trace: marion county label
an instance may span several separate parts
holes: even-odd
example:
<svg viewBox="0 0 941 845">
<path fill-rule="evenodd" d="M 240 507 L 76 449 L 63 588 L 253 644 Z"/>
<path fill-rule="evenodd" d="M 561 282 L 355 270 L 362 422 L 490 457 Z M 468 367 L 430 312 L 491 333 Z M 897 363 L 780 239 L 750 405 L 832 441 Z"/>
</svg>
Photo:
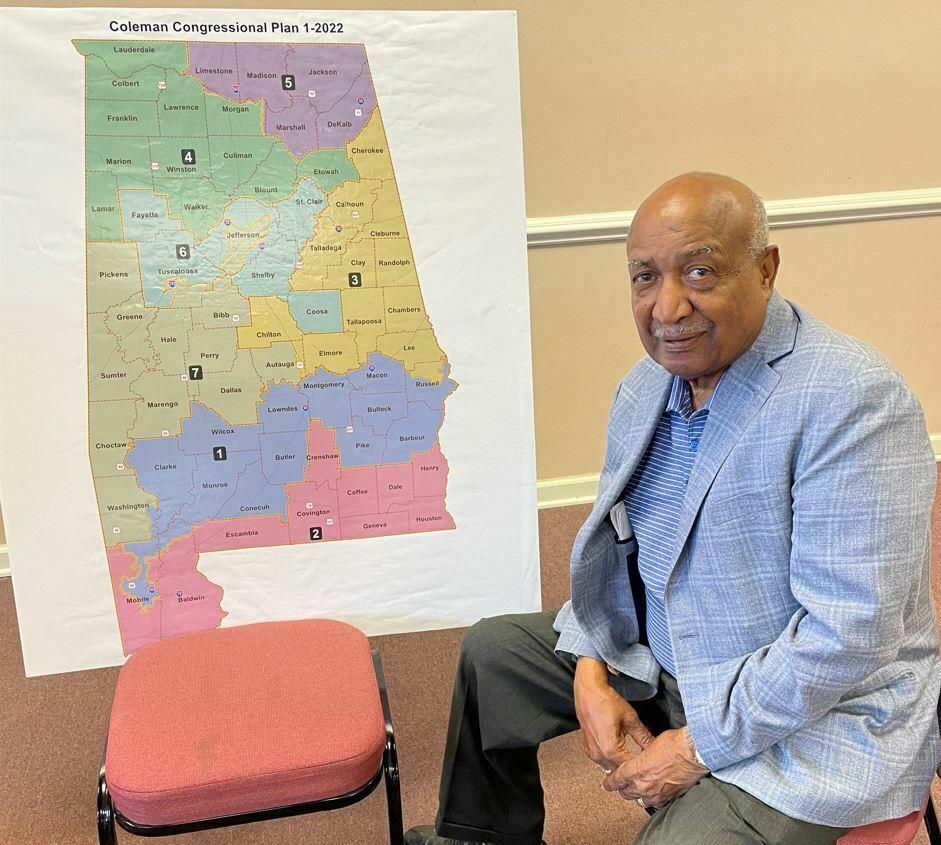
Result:
<svg viewBox="0 0 941 845">
<path fill-rule="evenodd" d="M 456 387 L 425 308 L 365 49 L 362 45 L 91 41 L 74 42 L 85 59 L 86 209 L 90 457 L 124 650 L 128 654 L 162 637 L 216 627 L 222 619 L 222 589 L 198 572 L 200 553 L 454 529 L 445 503 L 449 467 L 437 444 L 447 397 Z"/>
</svg>

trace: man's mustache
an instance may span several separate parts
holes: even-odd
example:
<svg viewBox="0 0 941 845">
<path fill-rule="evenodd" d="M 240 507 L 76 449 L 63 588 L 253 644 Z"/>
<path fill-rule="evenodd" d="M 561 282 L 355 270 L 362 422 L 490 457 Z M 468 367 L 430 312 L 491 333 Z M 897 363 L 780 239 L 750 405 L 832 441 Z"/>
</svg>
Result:
<svg viewBox="0 0 941 845">
<path fill-rule="evenodd" d="M 657 339 L 662 339 L 671 340 L 700 334 L 710 330 L 713 326 L 710 322 L 702 320 L 675 324 L 666 324 L 652 323 L 650 329 L 652 336 Z"/>
</svg>

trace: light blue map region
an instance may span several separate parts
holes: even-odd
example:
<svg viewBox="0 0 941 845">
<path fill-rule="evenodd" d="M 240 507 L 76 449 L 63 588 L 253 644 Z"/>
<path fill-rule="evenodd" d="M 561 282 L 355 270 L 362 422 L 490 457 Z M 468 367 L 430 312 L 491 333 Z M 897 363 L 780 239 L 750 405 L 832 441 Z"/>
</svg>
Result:
<svg viewBox="0 0 941 845">
<path fill-rule="evenodd" d="M 246 256 L 243 269 L 233 277 L 233 282 L 244 296 L 277 296 L 286 297 L 290 290 L 288 280 L 293 273 L 303 247 L 316 229 L 318 216 L 325 207 L 325 197 L 313 179 L 304 179 L 299 182 L 297 190 L 288 198 L 271 206 L 265 206 L 250 198 L 245 203 L 254 203 L 272 218 L 267 235 L 257 248 Z"/>
<path fill-rule="evenodd" d="M 311 291 L 291 292 L 287 297 L 289 310 L 303 333 L 334 333 L 342 331 L 342 315 L 339 291 Z"/>
<path fill-rule="evenodd" d="M 234 275 L 233 282 L 244 296 L 280 296 L 286 299 L 290 292 L 288 281 L 304 245 L 316 227 L 316 217 L 325 207 L 325 198 L 313 179 L 304 179 L 299 183 L 297 191 L 281 202 L 269 207 L 253 198 L 238 198 L 226 207 L 222 221 L 211 228 L 204 240 L 196 240 L 191 232 L 183 229 L 180 221 L 169 216 L 166 198 L 148 190 L 119 190 L 125 240 L 137 241 L 145 305 L 153 307 L 171 307 L 171 285 L 210 284 L 220 276 L 232 240 L 244 240 L 249 247 L 240 271 Z M 326 297 L 319 303 L 298 306 L 298 315 L 313 327 L 306 331 L 333 332 L 342 330 L 338 291 L 334 298 Z"/>
<path fill-rule="evenodd" d="M 137 241 L 145 305 L 153 307 L 171 307 L 171 292 L 167 283 L 173 279 L 184 279 L 187 284 L 209 284 L 220 275 L 220 265 L 227 251 L 227 236 L 222 225 L 213 228 L 203 241 L 195 242 L 191 233 L 183 230 L 180 221 L 169 216 L 166 198 L 145 190 L 120 190 L 119 195 L 126 241 Z"/>
</svg>

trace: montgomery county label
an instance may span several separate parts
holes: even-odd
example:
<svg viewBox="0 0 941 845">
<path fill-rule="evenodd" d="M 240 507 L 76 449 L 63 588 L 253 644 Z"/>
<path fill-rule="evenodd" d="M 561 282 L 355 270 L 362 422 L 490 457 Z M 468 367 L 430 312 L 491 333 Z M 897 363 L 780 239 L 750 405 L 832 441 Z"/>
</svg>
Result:
<svg viewBox="0 0 941 845">
<path fill-rule="evenodd" d="M 222 589 L 199 572 L 201 553 L 440 531 L 456 528 L 445 504 L 449 469 L 438 443 L 447 397 L 457 388 L 425 307 L 373 80 L 363 45 L 80 40 L 73 43 L 85 59 L 85 156 L 89 421 L 89 453 L 123 646 L 127 654 L 163 637 L 215 627 L 223 620 Z"/>
</svg>

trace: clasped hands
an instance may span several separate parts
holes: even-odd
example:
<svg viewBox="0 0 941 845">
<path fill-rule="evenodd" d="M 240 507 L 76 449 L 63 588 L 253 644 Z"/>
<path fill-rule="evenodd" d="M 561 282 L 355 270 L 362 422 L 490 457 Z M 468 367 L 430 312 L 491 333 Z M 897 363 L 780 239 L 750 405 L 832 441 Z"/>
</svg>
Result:
<svg viewBox="0 0 941 845">
<path fill-rule="evenodd" d="M 645 805 L 658 808 L 686 792 L 707 774 L 709 770 L 698 762 L 684 730 L 667 730 L 655 738 L 640 720 L 634 708 L 610 687 L 606 665 L 598 660 L 582 657 L 577 664 L 574 687 L 576 712 L 582 731 L 583 744 L 587 756 L 607 773 L 602 787 L 607 791 L 617 792 L 625 799 L 638 800 Z M 628 739 L 638 746 L 639 751 L 629 747 Z"/>
</svg>

